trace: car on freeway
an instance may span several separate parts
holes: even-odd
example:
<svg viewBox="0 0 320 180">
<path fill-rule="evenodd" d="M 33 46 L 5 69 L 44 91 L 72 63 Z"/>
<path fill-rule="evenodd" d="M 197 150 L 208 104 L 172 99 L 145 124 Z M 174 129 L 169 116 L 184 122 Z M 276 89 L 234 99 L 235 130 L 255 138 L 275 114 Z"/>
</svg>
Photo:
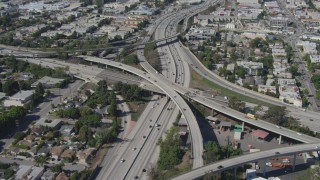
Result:
<svg viewBox="0 0 320 180">
<path fill-rule="evenodd" d="M 152 128 L 152 125 L 149 125 L 149 128 Z"/>
<path fill-rule="evenodd" d="M 279 152 L 275 152 L 276 156 L 277 155 L 281 154 Z"/>
<path fill-rule="evenodd" d="M 138 176 L 133 177 L 136 179 L 137 179 L 140 177 Z"/>
<path fill-rule="evenodd" d="M 121 163 L 125 162 L 125 159 L 122 158 L 120 161 Z"/>
<path fill-rule="evenodd" d="M 221 165 L 220 165 L 216 168 L 221 169 L 224 167 Z"/>
<path fill-rule="evenodd" d="M 148 170 L 144 169 L 143 168 L 142 172 L 146 172 Z"/>
<path fill-rule="evenodd" d="M 146 137 L 144 134 L 143 138 L 145 139 Z"/>
<path fill-rule="evenodd" d="M 134 151 L 138 148 L 135 147 L 131 149 L 133 150 Z"/>
</svg>

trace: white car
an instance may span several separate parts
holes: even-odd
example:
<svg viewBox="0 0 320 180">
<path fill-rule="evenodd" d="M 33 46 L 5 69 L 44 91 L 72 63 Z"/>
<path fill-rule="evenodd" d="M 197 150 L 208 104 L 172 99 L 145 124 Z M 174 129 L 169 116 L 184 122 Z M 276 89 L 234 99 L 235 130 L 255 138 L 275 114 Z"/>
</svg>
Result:
<svg viewBox="0 0 320 180">
<path fill-rule="evenodd" d="M 122 158 L 120 161 L 120 163 L 122 163 L 126 161 Z"/>
<path fill-rule="evenodd" d="M 135 147 L 131 149 L 133 150 L 134 151 L 138 148 Z"/>
</svg>

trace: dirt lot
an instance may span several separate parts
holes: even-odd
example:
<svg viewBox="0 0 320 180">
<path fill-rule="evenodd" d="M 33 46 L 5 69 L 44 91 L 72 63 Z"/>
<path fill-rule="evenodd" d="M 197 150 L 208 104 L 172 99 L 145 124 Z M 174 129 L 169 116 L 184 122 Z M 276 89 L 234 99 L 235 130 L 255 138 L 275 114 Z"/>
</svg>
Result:
<svg viewBox="0 0 320 180">
<path fill-rule="evenodd" d="M 102 146 L 97 152 L 94 158 L 92 159 L 91 160 L 89 164 L 90 164 L 90 168 L 93 169 L 95 169 L 95 167 L 99 166 L 103 160 L 109 149 L 109 145 L 106 144 Z"/>
</svg>

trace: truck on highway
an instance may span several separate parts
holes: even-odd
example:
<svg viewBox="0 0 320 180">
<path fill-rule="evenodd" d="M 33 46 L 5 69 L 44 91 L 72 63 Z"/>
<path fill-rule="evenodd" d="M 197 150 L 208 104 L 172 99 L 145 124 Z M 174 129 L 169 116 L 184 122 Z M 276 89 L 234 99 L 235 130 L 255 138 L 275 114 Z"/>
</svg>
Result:
<svg viewBox="0 0 320 180">
<path fill-rule="evenodd" d="M 249 113 L 248 112 L 245 116 L 245 118 L 256 120 L 258 119 L 253 115 L 254 114 Z"/>
</svg>

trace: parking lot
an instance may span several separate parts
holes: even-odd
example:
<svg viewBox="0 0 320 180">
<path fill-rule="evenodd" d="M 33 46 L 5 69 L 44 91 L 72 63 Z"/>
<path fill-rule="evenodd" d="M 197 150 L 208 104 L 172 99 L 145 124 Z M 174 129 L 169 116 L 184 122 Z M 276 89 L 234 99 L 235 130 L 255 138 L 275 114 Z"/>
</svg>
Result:
<svg viewBox="0 0 320 180">
<path fill-rule="evenodd" d="M 270 141 L 266 141 L 257 139 L 247 132 L 244 132 L 241 140 L 234 140 L 234 132 L 229 130 L 225 131 L 220 131 L 220 135 L 219 133 L 219 129 L 214 129 L 214 132 L 220 145 L 223 146 L 227 145 L 228 141 L 228 136 L 229 138 L 229 142 L 231 143 L 236 141 L 240 143 L 240 147 L 243 151 L 243 154 L 248 154 L 250 149 L 249 146 L 254 149 L 266 150 L 289 146 L 289 144 L 287 143 L 283 143 L 279 145 L 278 140 L 270 134 L 268 139 L 270 139 Z"/>
</svg>

